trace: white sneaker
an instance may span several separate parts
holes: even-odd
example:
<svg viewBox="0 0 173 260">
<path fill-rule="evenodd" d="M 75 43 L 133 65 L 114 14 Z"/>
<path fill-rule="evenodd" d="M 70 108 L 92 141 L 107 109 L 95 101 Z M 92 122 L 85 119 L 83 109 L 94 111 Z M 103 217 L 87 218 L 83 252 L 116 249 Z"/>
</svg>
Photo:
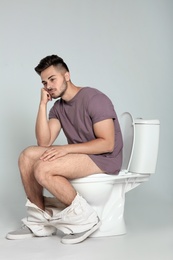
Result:
<svg viewBox="0 0 173 260">
<path fill-rule="evenodd" d="M 65 244 L 74 244 L 79 243 L 83 241 L 99 228 L 101 226 L 101 222 L 98 218 L 98 223 L 96 224 L 90 229 L 86 231 L 80 233 L 72 234 L 65 235 L 61 240 L 62 243 Z"/>
<path fill-rule="evenodd" d="M 40 235 L 35 235 L 30 228 L 29 229 L 26 225 L 22 225 L 22 227 L 14 231 L 10 232 L 6 235 L 6 238 L 12 240 L 23 239 L 35 237 L 43 237 L 50 236 L 56 233 L 56 228 L 52 227 L 48 227 L 48 229 L 45 229 L 45 226 L 44 229 L 41 227 L 40 228 Z M 43 229 L 43 233 L 42 231 Z"/>
<path fill-rule="evenodd" d="M 7 239 L 14 240 L 20 239 L 31 238 L 35 236 L 31 230 L 27 227 L 24 224 L 21 228 L 15 231 L 9 232 L 6 236 Z"/>
</svg>

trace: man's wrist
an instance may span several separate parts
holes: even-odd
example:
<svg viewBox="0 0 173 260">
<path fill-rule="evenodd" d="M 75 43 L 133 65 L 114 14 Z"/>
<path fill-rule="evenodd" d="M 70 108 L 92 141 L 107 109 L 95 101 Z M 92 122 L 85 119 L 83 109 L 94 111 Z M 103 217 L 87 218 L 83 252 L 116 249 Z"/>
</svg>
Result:
<svg viewBox="0 0 173 260">
<path fill-rule="evenodd" d="M 46 107 L 47 105 L 48 104 L 42 101 L 40 101 L 39 107 Z"/>
</svg>

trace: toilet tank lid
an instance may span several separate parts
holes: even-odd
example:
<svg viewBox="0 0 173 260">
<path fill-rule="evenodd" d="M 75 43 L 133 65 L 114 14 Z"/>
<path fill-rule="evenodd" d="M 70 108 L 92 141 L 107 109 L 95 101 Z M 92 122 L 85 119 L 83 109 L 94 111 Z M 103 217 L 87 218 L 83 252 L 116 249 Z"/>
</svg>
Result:
<svg viewBox="0 0 173 260">
<path fill-rule="evenodd" d="M 146 120 L 142 118 L 138 118 L 134 119 L 134 124 L 138 124 L 153 125 L 160 125 L 160 121 L 157 119 Z"/>
</svg>

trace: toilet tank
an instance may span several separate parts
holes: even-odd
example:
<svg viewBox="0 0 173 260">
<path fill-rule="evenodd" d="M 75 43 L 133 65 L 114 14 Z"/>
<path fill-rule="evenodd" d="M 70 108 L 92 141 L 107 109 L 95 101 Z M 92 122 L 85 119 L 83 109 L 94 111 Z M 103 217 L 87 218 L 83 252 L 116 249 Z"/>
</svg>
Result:
<svg viewBox="0 0 173 260">
<path fill-rule="evenodd" d="M 159 120 L 146 120 L 138 118 L 139 119 L 134 119 L 133 123 L 134 125 L 134 145 L 133 149 L 131 162 L 130 164 L 129 171 L 133 173 L 147 174 L 151 174 L 155 173 L 156 166 L 158 153 L 159 141 L 159 136 L 160 124 Z"/>
</svg>

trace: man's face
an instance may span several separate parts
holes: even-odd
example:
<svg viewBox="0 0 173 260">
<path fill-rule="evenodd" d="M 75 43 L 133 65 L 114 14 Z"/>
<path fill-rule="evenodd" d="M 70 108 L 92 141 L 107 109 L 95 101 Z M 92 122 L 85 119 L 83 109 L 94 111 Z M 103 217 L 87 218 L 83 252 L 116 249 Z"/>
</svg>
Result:
<svg viewBox="0 0 173 260">
<path fill-rule="evenodd" d="M 60 70 L 52 65 L 43 71 L 41 73 L 41 78 L 43 85 L 45 89 L 50 95 L 51 97 L 55 99 L 63 96 L 67 88 L 67 78 L 69 78 L 69 73 L 62 70 Z"/>
</svg>

